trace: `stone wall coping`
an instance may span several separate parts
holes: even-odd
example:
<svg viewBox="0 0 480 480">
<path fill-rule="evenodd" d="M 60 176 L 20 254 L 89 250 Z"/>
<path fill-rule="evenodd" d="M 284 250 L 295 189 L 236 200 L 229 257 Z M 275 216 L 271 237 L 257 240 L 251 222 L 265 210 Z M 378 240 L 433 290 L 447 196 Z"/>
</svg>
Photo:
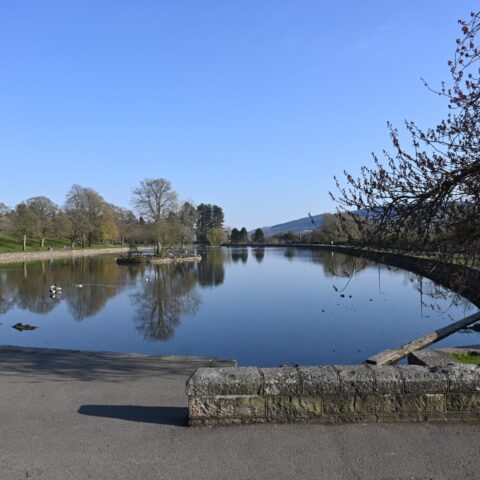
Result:
<svg viewBox="0 0 480 480">
<path fill-rule="evenodd" d="M 268 368 L 246 367 L 200 368 L 191 376 L 186 385 L 187 396 L 236 395 L 282 396 L 313 396 L 329 394 L 346 395 L 438 394 L 472 392 L 480 392 L 480 367 L 475 365 L 456 365 L 432 368 L 413 365 L 383 366 L 366 365 L 326 365 L 315 367 L 290 367 Z"/>
</svg>

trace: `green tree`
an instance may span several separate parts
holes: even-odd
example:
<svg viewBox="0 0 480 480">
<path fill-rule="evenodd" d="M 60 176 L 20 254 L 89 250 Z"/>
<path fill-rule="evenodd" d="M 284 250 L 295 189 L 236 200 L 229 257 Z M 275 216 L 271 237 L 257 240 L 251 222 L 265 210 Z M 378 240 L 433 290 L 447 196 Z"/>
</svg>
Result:
<svg viewBox="0 0 480 480">
<path fill-rule="evenodd" d="M 233 228 L 231 232 L 230 237 L 231 243 L 235 244 L 239 243 L 240 239 L 240 232 L 237 228 Z"/>
<path fill-rule="evenodd" d="M 209 245 L 214 246 L 219 246 L 226 242 L 227 238 L 227 236 L 223 228 L 215 227 L 214 226 L 207 234 L 207 240 Z"/>
<path fill-rule="evenodd" d="M 67 196 L 65 206 L 65 211 L 70 221 L 71 227 L 72 235 L 79 239 L 81 246 L 85 247 L 87 243 L 90 247 L 94 241 L 98 241 L 115 240 L 119 234 L 115 222 L 115 215 L 112 206 L 107 203 L 95 190 L 77 185 L 73 185 Z"/>
<path fill-rule="evenodd" d="M 72 250 L 74 249 L 75 243 L 80 240 L 79 232 L 74 228 L 74 224 L 72 220 L 71 216 L 61 209 L 56 215 L 54 221 L 54 235 L 58 238 L 69 239 L 71 246 Z"/>
<path fill-rule="evenodd" d="M 36 216 L 26 203 L 19 203 L 16 207 L 12 217 L 12 225 L 14 234 L 21 237 L 23 241 L 23 251 L 26 251 L 27 238 L 33 235 L 33 234 L 38 228 L 36 224 L 37 220 Z"/>
<path fill-rule="evenodd" d="M 224 213 L 222 208 L 216 205 L 212 205 L 212 228 L 217 228 L 222 229 L 224 225 Z"/>
<path fill-rule="evenodd" d="M 36 197 L 32 197 L 25 202 L 30 209 L 36 220 L 34 223 L 34 234 L 40 238 L 40 246 L 44 248 L 45 239 L 55 233 L 55 217 L 58 211 L 58 206 L 45 196 L 40 196 Z"/>
<path fill-rule="evenodd" d="M 224 216 L 222 208 L 216 205 L 202 203 L 197 208 L 197 240 L 201 243 L 208 243 L 208 233 L 214 228 L 223 228 Z"/>
<path fill-rule="evenodd" d="M 178 214 L 181 221 L 185 226 L 194 232 L 196 227 L 197 217 L 197 210 L 194 205 L 189 202 L 184 202 L 181 207 Z"/>
<path fill-rule="evenodd" d="M 264 243 L 265 241 L 265 236 L 263 231 L 261 228 L 257 228 L 254 233 L 253 238 L 253 242 L 256 243 Z"/>
<path fill-rule="evenodd" d="M 242 228 L 239 233 L 239 243 L 244 243 L 242 244 L 248 243 L 249 240 L 248 233 L 245 227 L 242 227 Z"/>
<path fill-rule="evenodd" d="M 115 221 L 118 234 L 120 238 L 120 243 L 123 245 L 125 242 L 130 243 L 136 243 L 138 236 L 138 222 L 133 212 L 130 210 L 111 205 L 115 216 Z"/>
<path fill-rule="evenodd" d="M 0 202 L 0 232 L 5 232 L 8 230 L 9 226 L 10 215 L 11 211 L 10 210 L 4 203 Z"/>
</svg>

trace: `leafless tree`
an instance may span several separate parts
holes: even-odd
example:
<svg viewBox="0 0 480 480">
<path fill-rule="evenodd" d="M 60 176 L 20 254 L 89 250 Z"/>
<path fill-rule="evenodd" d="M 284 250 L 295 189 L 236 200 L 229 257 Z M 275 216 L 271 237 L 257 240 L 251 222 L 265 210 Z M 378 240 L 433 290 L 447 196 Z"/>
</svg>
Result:
<svg viewBox="0 0 480 480">
<path fill-rule="evenodd" d="M 448 101 L 449 114 L 434 128 L 422 129 L 413 121 L 406 121 L 406 129 L 411 139 L 411 148 L 401 145 L 398 131 L 389 124 L 390 135 L 393 147 L 392 152 L 384 151 L 384 162 L 374 155 L 374 168 L 362 167 L 359 179 L 344 171 L 347 185 L 341 184 L 336 178 L 339 194 L 331 196 L 338 202 L 340 212 L 355 212 L 349 218 L 356 223 L 362 242 L 370 246 L 392 246 L 433 251 L 451 261 L 454 255 L 461 257 L 464 264 L 476 266 L 480 248 L 480 82 L 479 67 L 480 53 L 478 38 L 480 27 L 480 13 L 472 13 L 468 21 L 459 20 L 463 36 L 457 40 L 454 58 L 449 62 L 451 81 L 448 87 L 444 82 L 437 91 L 425 83 L 426 87 Z"/>
<path fill-rule="evenodd" d="M 156 179 L 145 179 L 140 182 L 140 185 L 133 190 L 132 204 L 138 212 L 141 215 L 147 220 L 155 222 L 166 218 L 171 211 L 175 209 L 177 205 L 178 195 L 173 189 L 169 180 L 162 178 Z"/>
<path fill-rule="evenodd" d="M 161 244 L 161 237 L 160 233 L 163 229 L 165 220 L 168 218 L 169 214 L 175 211 L 177 207 L 178 195 L 173 189 L 169 180 L 162 178 L 156 179 L 145 179 L 140 182 L 139 186 L 134 189 L 131 202 L 139 214 L 152 224 L 152 230 L 155 234 L 156 252 L 158 255 L 162 251 Z"/>
</svg>

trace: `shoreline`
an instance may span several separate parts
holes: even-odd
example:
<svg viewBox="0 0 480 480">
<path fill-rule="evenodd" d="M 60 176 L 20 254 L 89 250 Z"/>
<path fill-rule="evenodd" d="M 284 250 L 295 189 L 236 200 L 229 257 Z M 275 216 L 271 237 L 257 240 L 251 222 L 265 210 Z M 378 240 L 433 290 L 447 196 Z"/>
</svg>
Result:
<svg viewBox="0 0 480 480">
<path fill-rule="evenodd" d="M 234 359 L 228 359 L 215 357 L 192 355 L 165 355 L 147 354 L 135 352 L 103 351 L 88 350 L 44 347 L 27 347 L 12 345 L 0 344 L 0 361 L 1 355 L 10 353 L 14 354 L 37 355 L 81 356 L 114 360 L 139 360 L 163 362 L 175 362 L 179 363 L 186 362 L 203 366 L 225 366 L 236 367 L 238 362 Z"/>
<path fill-rule="evenodd" d="M 95 248 L 91 249 L 67 250 L 40 251 L 34 252 L 23 252 L 1 253 L 0 256 L 0 264 L 21 263 L 32 261 L 38 261 L 54 259 L 70 258 L 105 254 L 126 253 L 129 251 L 129 247 L 113 247 L 111 248 L 100 248 L 102 249 Z"/>
</svg>

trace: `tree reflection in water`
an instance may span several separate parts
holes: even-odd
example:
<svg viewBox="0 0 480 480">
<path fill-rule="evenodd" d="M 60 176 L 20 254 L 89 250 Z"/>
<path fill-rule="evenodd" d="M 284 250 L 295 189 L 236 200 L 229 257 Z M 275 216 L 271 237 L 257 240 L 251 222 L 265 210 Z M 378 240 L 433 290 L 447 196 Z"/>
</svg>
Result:
<svg viewBox="0 0 480 480">
<path fill-rule="evenodd" d="M 253 253 L 258 263 L 260 263 L 263 261 L 265 254 L 265 247 L 256 247 L 253 249 Z"/>
<path fill-rule="evenodd" d="M 225 249 L 216 248 L 208 250 L 208 254 L 202 258 L 202 261 L 197 266 L 197 279 L 200 286 L 205 287 L 214 287 L 223 284 L 225 277 L 225 270 L 224 265 L 227 259 L 227 255 Z"/>
<path fill-rule="evenodd" d="M 91 257 L 81 257 L 70 259 L 30 263 L 24 263 L 20 269 L 17 265 L 7 267 L 0 275 L 0 313 L 6 313 L 15 306 L 23 310 L 45 314 L 53 310 L 63 301 L 67 302 L 72 317 L 78 321 L 94 315 L 101 311 L 109 299 L 114 297 L 129 284 L 135 282 L 136 272 L 132 277 L 127 269 L 120 269 L 111 258 Z M 49 285 L 62 286 L 62 294 L 53 299 L 49 295 Z"/>
<path fill-rule="evenodd" d="M 236 247 L 238 248 L 233 248 L 231 251 L 231 259 L 236 263 L 241 260 L 243 262 L 241 263 L 246 263 L 248 260 L 248 248 L 246 247 Z"/>
<path fill-rule="evenodd" d="M 150 271 L 152 277 L 147 277 L 143 280 L 139 290 L 130 296 L 135 309 L 134 319 L 137 324 L 137 329 L 142 332 L 145 338 L 155 340 L 166 340 L 172 337 L 176 328 L 181 322 L 183 315 L 195 315 L 201 302 L 199 294 L 194 288 L 196 284 L 195 264 L 179 264 L 175 265 L 153 266 Z"/>
<path fill-rule="evenodd" d="M 143 266 L 119 267 L 111 256 L 99 257 L 88 257 L 2 266 L 0 270 L 0 316 L 15 308 L 41 314 L 47 314 L 66 301 L 72 319 L 81 320 L 97 314 L 105 307 L 108 301 L 123 291 L 129 289 L 135 292 L 130 295 L 134 309 L 134 316 L 137 328 L 148 339 L 165 340 L 172 337 L 183 316 L 196 314 L 201 302 L 197 284 L 201 288 L 212 288 L 222 285 L 225 280 L 226 263 L 244 263 L 248 261 L 249 249 L 242 247 L 208 249 L 200 264 L 185 264 L 166 266 Z M 316 264 L 322 269 L 325 276 L 331 278 L 340 292 L 348 288 L 350 279 L 366 268 L 378 270 L 378 286 L 380 294 L 382 276 L 398 269 L 339 253 L 313 249 L 287 248 L 277 252 L 287 260 L 295 259 Z M 467 304 L 466 300 L 420 276 L 400 269 L 395 275 L 404 275 L 404 285 L 410 285 L 418 290 L 422 308 L 426 306 L 438 310 L 437 303 L 444 304 L 448 298 L 454 305 Z M 266 248 L 256 247 L 250 250 L 258 263 L 263 261 Z M 49 285 L 59 285 L 64 291 L 54 299 L 49 298 Z"/>
</svg>

